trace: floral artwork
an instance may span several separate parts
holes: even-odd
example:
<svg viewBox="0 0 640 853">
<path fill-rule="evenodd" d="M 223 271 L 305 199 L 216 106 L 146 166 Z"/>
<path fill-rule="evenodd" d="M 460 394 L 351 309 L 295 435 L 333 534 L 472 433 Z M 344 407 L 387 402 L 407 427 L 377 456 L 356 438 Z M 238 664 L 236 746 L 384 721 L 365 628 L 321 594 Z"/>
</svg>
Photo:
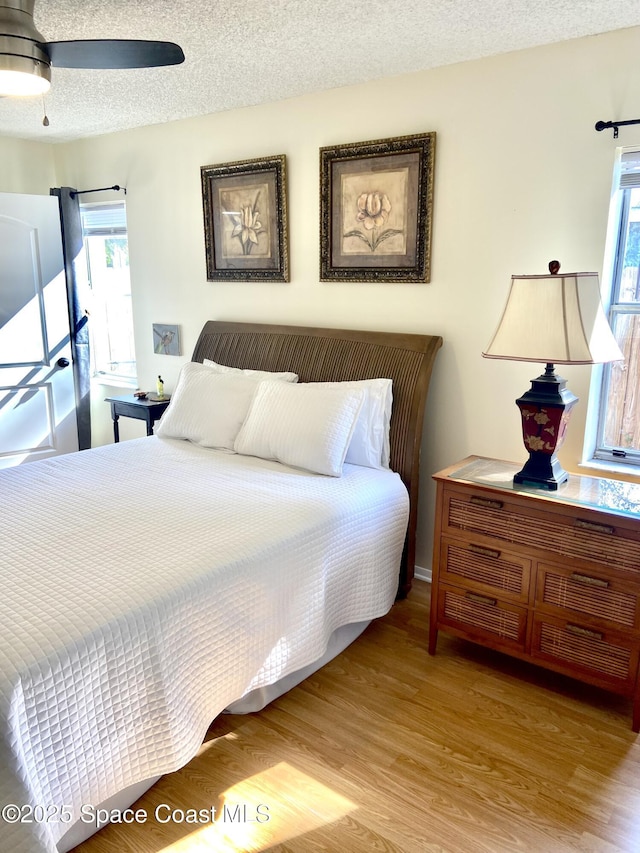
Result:
<svg viewBox="0 0 640 853">
<path fill-rule="evenodd" d="M 366 253 L 393 254 L 406 252 L 406 200 L 407 170 L 381 174 L 371 173 L 347 177 L 343 182 L 342 202 L 343 206 L 342 217 L 347 229 L 343 235 L 342 250 L 345 254 L 359 254 Z M 353 223 L 357 224 L 355 228 L 348 228 Z M 359 191 L 364 186 L 364 191 Z"/>
<path fill-rule="evenodd" d="M 154 352 L 157 354 L 170 355 L 180 355 L 179 327 L 175 325 L 152 323 L 153 333 Z"/>
<path fill-rule="evenodd" d="M 251 255 L 265 257 L 270 257 L 271 246 L 268 209 L 269 189 L 267 183 L 259 187 L 253 188 L 248 192 L 241 189 L 220 190 L 220 206 L 223 212 L 222 225 L 224 233 L 223 240 L 223 253 L 226 258 Z"/>
<path fill-rule="evenodd" d="M 207 276 L 208 281 L 289 281 L 285 156 L 279 155 L 274 157 L 201 167 L 201 173 Z"/>
<path fill-rule="evenodd" d="M 359 281 L 372 282 L 429 281 L 430 274 L 435 132 L 416 135 L 322 148 L 320 152 L 321 188 L 321 225 L 320 276 L 322 281 Z"/>
<path fill-rule="evenodd" d="M 378 192 L 365 192 L 357 199 L 357 206 L 358 210 L 357 217 L 358 221 L 363 222 L 365 229 L 372 229 L 377 226 L 381 226 L 385 221 L 392 207 L 386 194 Z"/>
</svg>

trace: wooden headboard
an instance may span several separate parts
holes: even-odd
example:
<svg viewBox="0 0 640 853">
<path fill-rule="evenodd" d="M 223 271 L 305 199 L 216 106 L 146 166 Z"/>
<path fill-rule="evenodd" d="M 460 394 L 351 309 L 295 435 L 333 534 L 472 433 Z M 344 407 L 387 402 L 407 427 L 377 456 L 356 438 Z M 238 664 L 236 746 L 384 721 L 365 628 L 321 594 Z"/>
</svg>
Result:
<svg viewBox="0 0 640 853">
<path fill-rule="evenodd" d="M 234 367 L 276 371 L 292 371 L 297 373 L 301 382 L 326 381 L 342 381 L 383 377 L 393 379 L 393 407 L 390 432 L 391 468 L 399 474 L 407 487 L 410 498 L 410 517 L 399 582 L 399 596 L 405 596 L 410 588 L 414 572 L 420 450 L 424 410 L 431 373 L 436 354 L 442 343 L 442 337 L 410 334 L 218 321 L 208 321 L 203 328 L 195 347 L 192 360 L 200 363 L 206 358 Z"/>
</svg>

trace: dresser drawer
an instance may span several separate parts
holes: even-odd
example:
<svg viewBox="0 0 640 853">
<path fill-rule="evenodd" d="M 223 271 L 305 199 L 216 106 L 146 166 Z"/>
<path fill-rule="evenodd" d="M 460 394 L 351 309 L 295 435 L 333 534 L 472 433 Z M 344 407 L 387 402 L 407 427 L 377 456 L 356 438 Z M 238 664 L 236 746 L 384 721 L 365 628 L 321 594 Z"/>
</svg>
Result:
<svg viewBox="0 0 640 853">
<path fill-rule="evenodd" d="M 543 564 L 538 565 L 536 583 L 536 607 L 541 606 L 571 611 L 608 621 L 617 627 L 635 629 L 639 627 L 638 597 L 636 588 L 623 580 L 601 571 L 586 569 L 575 570 L 568 568 Z"/>
<path fill-rule="evenodd" d="M 491 548 L 486 545 L 443 537 L 441 542 L 440 573 L 442 581 L 449 584 L 473 588 L 483 592 L 505 596 L 524 602 L 528 601 L 531 570 L 531 561 L 523 556 L 506 551 L 502 548 Z"/>
<path fill-rule="evenodd" d="M 443 532 L 452 535 L 464 531 L 490 537 L 492 541 L 512 543 L 539 552 L 550 552 L 581 561 L 587 561 L 630 573 L 637 579 L 640 575 L 640 541 L 637 525 L 600 514 L 594 519 L 586 509 L 584 513 L 575 510 L 549 511 L 525 504 L 521 495 L 517 501 L 470 489 L 458 491 L 452 488 L 445 490 L 443 513 Z"/>
<path fill-rule="evenodd" d="M 438 621 L 441 626 L 446 626 L 463 634 L 470 639 L 480 642 L 491 641 L 491 646 L 495 648 L 503 647 L 513 650 L 524 650 L 526 634 L 527 612 L 524 608 L 502 601 L 497 598 L 462 589 L 442 585 L 439 590 L 438 603 Z"/>
<path fill-rule="evenodd" d="M 603 630 L 585 621 L 561 619 L 536 613 L 534 620 L 531 649 L 531 656 L 534 661 L 544 661 L 555 669 L 576 677 L 581 677 L 597 685 L 623 693 L 631 694 L 634 688 L 638 663 L 638 644 L 636 640 L 618 632 Z"/>
</svg>

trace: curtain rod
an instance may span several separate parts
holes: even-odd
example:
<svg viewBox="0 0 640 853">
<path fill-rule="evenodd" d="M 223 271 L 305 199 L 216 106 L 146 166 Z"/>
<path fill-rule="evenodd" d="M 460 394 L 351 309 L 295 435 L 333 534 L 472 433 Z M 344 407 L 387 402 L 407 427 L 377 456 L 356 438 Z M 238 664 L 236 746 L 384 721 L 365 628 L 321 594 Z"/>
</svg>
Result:
<svg viewBox="0 0 640 853">
<path fill-rule="evenodd" d="M 79 195 L 87 193 L 92 193 L 105 191 L 109 190 L 118 191 L 123 190 L 125 195 L 127 191 L 125 187 L 121 187 L 118 185 L 114 185 L 114 186 L 95 189 L 86 190 L 80 191 L 74 191 L 70 192 L 71 199 Z"/>
<path fill-rule="evenodd" d="M 640 124 L 640 119 L 633 119 L 635 120 L 617 121 L 611 121 L 605 122 L 601 120 L 595 124 L 595 130 L 600 132 L 601 130 L 612 128 L 613 130 L 613 138 L 618 138 L 618 128 L 621 126 Z"/>
</svg>

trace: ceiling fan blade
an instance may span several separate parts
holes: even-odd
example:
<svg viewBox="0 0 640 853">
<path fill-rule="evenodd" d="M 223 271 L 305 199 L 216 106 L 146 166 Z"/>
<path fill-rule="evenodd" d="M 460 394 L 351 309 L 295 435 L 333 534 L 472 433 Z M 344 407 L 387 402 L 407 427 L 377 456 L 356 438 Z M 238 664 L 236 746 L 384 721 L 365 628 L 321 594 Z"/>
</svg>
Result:
<svg viewBox="0 0 640 853">
<path fill-rule="evenodd" d="M 170 42 L 141 40 L 105 40 L 101 39 L 46 42 L 41 45 L 49 57 L 53 67 L 97 69 L 120 69 L 153 67 L 180 64 L 185 58 L 182 49 L 176 44 Z"/>
</svg>

